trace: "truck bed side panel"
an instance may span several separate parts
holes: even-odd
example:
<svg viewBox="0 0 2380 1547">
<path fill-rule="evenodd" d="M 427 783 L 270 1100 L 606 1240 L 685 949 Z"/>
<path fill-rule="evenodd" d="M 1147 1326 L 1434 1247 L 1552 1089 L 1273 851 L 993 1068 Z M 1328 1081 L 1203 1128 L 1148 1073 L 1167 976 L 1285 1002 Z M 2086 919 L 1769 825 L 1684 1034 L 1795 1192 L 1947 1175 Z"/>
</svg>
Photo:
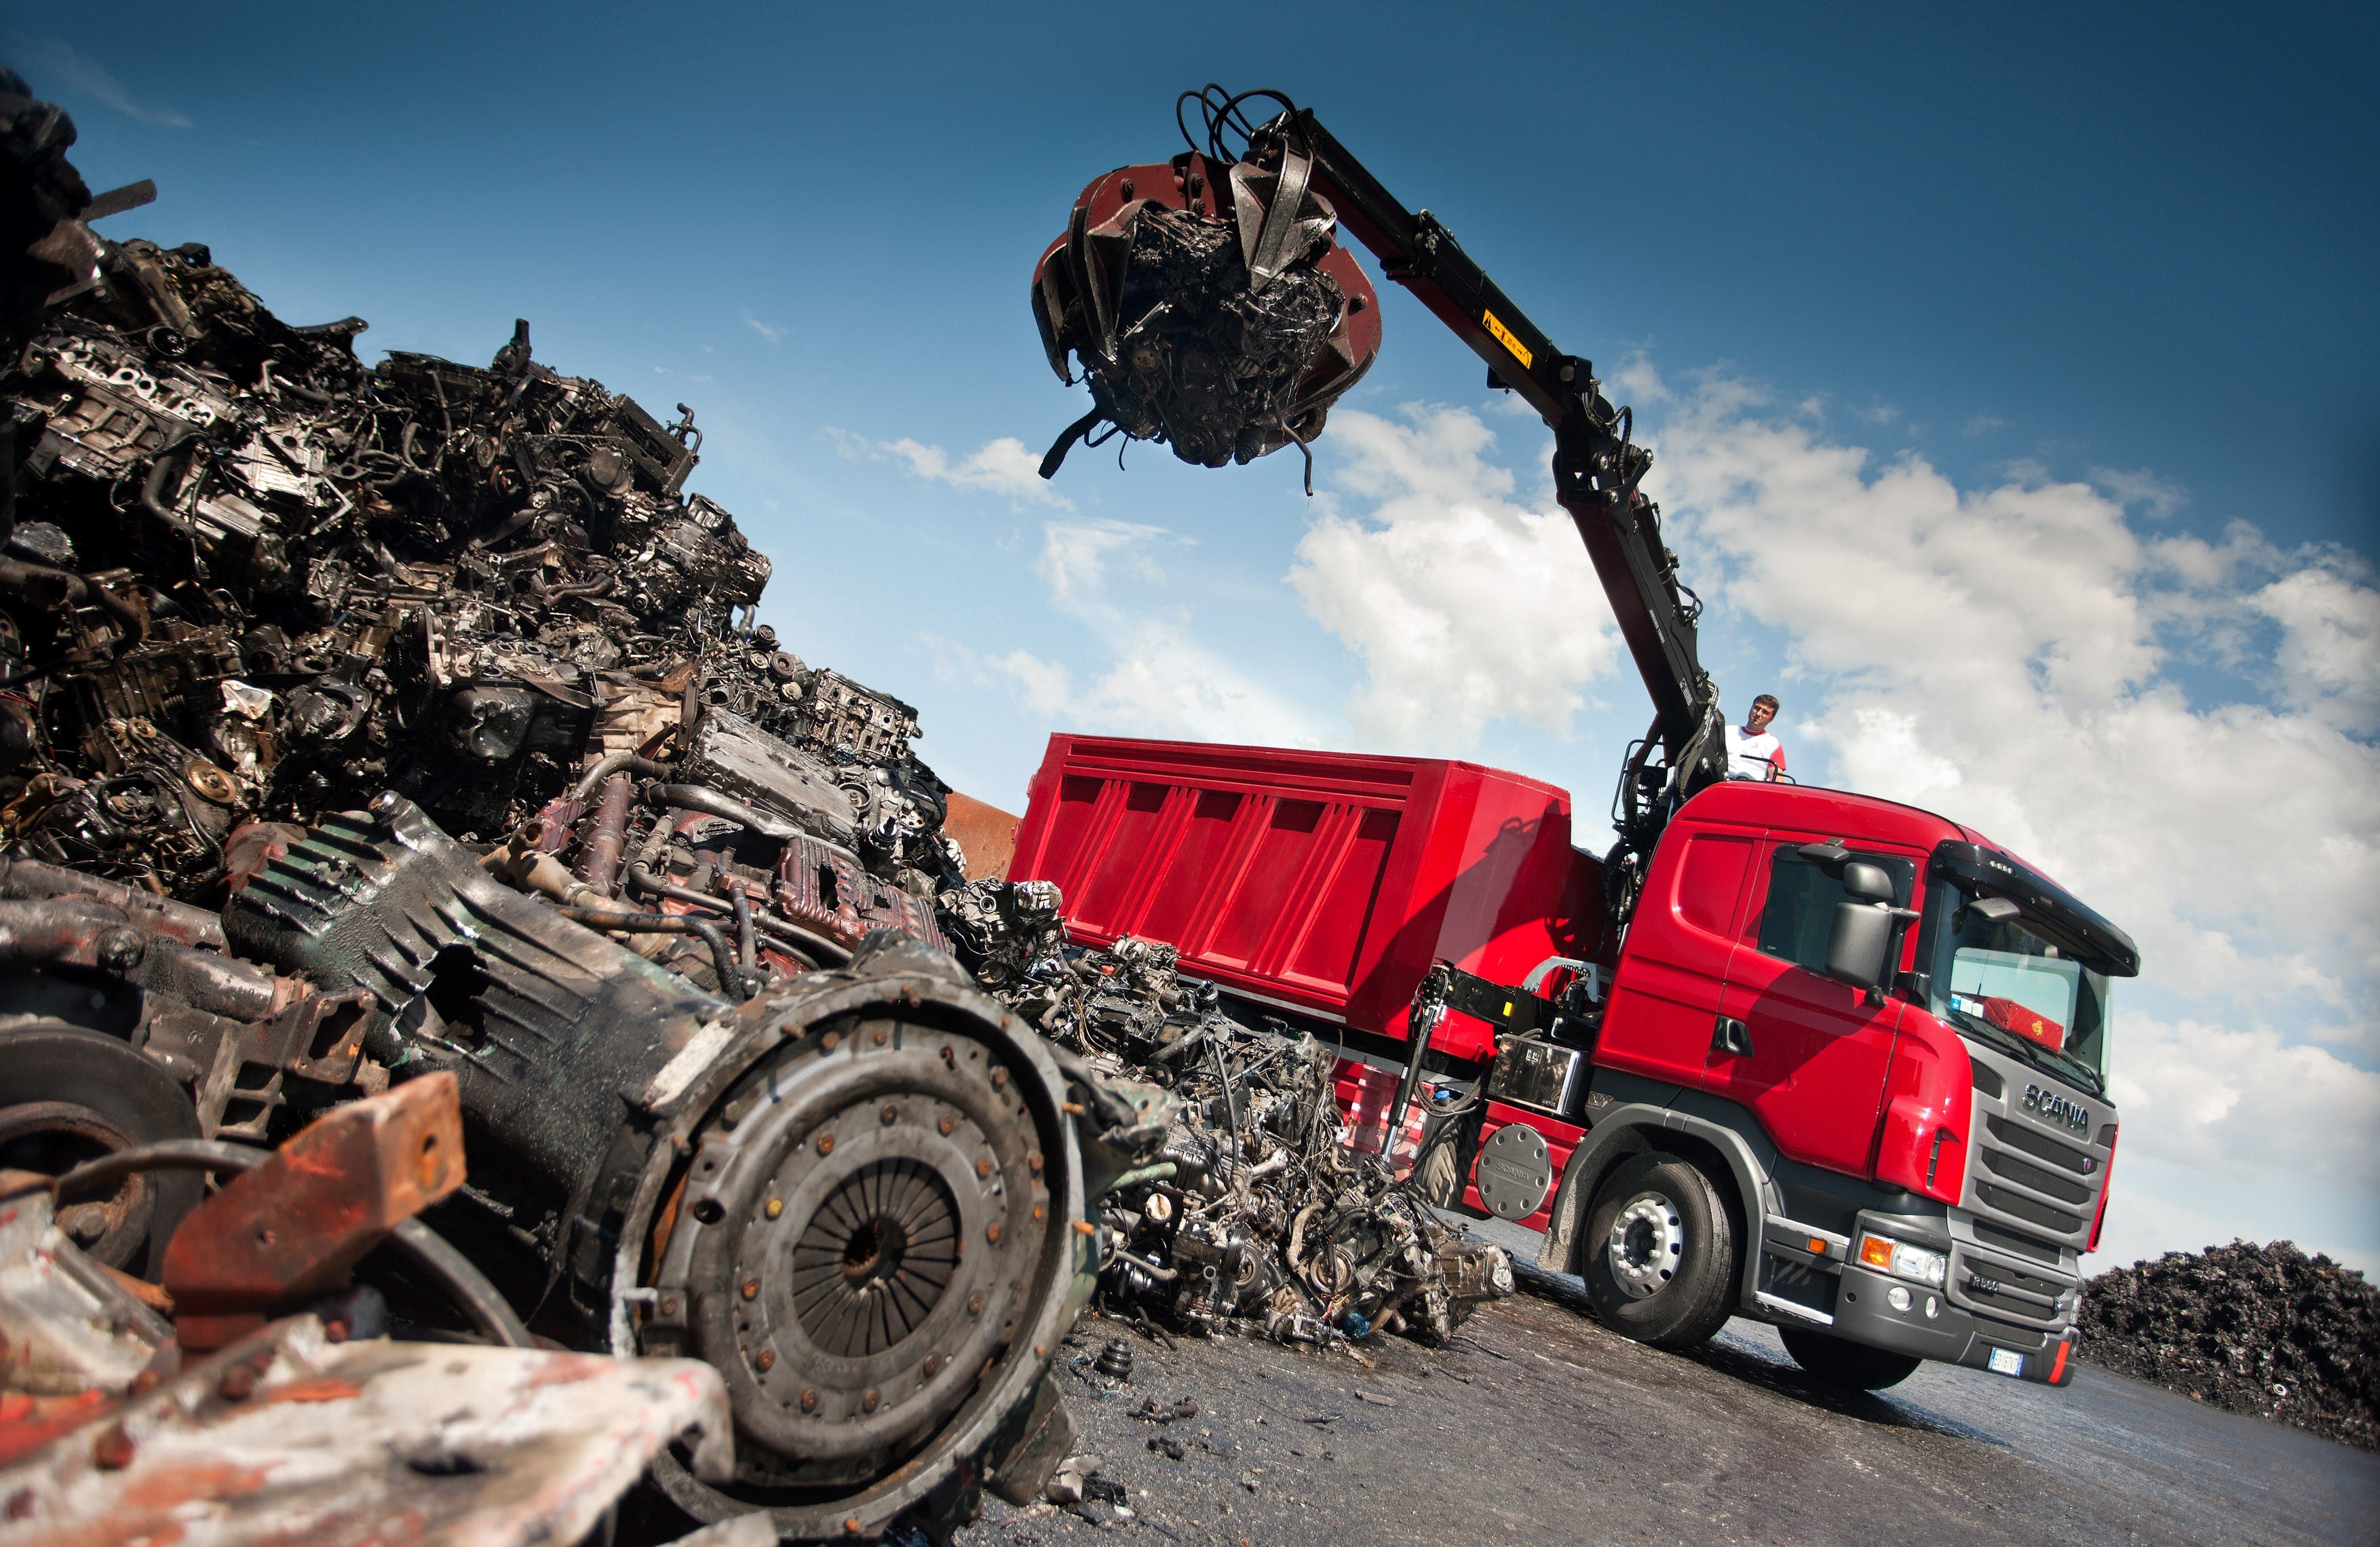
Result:
<svg viewBox="0 0 2380 1547">
<path fill-rule="evenodd" d="M 1571 849 L 1568 794 L 1541 782 L 1459 761 L 1056 735 L 1033 783 L 1010 877 L 1056 882 L 1075 939 L 1101 946 L 1126 933 L 1176 944 L 1188 969 L 1227 988 L 1343 1021 L 1357 1029 L 1402 1036 L 1407 1003 L 1423 972 L 1440 957 L 1501 981 L 1515 981 L 1545 956 L 1597 954 L 1601 944 L 1595 860 Z M 1485 1026 L 1451 1016 L 1435 1045 L 1462 1057 L 1492 1051 Z"/>
</svg>

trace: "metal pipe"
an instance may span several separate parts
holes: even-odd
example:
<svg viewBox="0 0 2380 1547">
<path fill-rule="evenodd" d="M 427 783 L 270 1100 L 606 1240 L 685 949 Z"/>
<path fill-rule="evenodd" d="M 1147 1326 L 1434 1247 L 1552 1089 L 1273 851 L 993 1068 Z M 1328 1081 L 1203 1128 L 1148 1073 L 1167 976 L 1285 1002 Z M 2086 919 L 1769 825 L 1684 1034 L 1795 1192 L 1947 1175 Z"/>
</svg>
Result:
<svg viewBox="0 0 2380 1547">
<path fill-rule="evenodd" d="M 759 811 L 743 802 L 703 786 L 686 784 L 669 784 L 654 786 L 650 798 L 667 806 L 722 818 L 768 838 L 782 841 L 807 834 L 791 822 Z"/>
<path fill-rule="evenodd" d="M 615 774 L 630 772 L 648 778 L 667 778 L 674 771 L 664 765 L 631 753 L 616 752 L 605 756 L 582 776 L 571 790 L 569 798 L 583 802 L 589 798 L 602 783 Z"/>
<path fill-rule="evenodd" d="M 128 636 L 127 642 L 137 642 L 147 636 L 147 622 L 139 610 L 115 595 L 104 587 L 79 574 L 0 556 L 0 588 L 22 595 L 29 603 L 51 612 L 70 603 L 91 603 L 101 607 L 120 624 Z"/>
<path fill-rule="evenodd" d="M 696 935 L 709 948 L 722 990 L 739 1001 L 751 998 L 750 986 L 740 968 L 722 930 L 707 920 L 682 915 L 652 914 L 614 914 L 590 908 L 561 907 L 557 911 L 577 922 L 605 932 L 634 933 L 675 933 Z"/>
<path fill-rule="evenodd" d="M 601 798 L 589 819 L 589 829 L 582 840 L 577 874 L 591 889 L 607 896 L 615 894 L 625 851 L 627 816 L 633 794 L 633 780 L 625 774 L 614 774 L 601 786 Z"/>
<path fill-rule="evenodd" d="M 851 956 L 851 948 L 830 937 L 787 921 L 775 914 L 760 913 L 755 917 L 756 929 L 761 933 L 776 936 L 782 941 L 792 943 L 814 956 L 823 956 L 825 961 L 814 964 L 831 967 L 846 964 Z"/>
<path fill-rule="evenodd" d="M 164 898 L 128 885 L 34 860 L 0 859 L 0 898 L 21 899 L 83 895 L 120 910 L 149 932 L 163 934 L 188 945 L 227 949 L 218 914 Z"/>
</svg>

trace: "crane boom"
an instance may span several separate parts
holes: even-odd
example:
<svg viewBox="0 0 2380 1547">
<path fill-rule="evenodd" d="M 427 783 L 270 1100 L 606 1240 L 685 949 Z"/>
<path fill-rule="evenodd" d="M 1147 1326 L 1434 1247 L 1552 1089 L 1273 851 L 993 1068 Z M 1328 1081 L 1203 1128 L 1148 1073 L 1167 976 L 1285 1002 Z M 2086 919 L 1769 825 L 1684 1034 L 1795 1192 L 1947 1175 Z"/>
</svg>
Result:
<svg viewBox="0 0 2380 1547">
<path fill-rule="evenodd" d="M 1249 155 L 1310 158 L 1312 186 L 1332 202 L 1342 225 L 1377 256 L 1386 275 L 1404 286 L 1486 361 L 1491 384 L 1516 393 L 1535 408 L 1555 433 L 1557 496 L 1579 531 L 1657 712 L 1656 729 L 1670 765 L 1694 788 L 1724 772 L 1715 687 L 1698 661 L 1696 629 L 1699 603 L 1677 580 L 1675 556 L 1662 542 L 1658 506 L 1639 492 L 1652 453 L 1632 440 L 1633 414 L 1609 403 L 1589 360 L 1560 352 L 1428 211 L 1410 212 L 1306 109 L 1294 109 L 1258 128 Z"/>
</svg>

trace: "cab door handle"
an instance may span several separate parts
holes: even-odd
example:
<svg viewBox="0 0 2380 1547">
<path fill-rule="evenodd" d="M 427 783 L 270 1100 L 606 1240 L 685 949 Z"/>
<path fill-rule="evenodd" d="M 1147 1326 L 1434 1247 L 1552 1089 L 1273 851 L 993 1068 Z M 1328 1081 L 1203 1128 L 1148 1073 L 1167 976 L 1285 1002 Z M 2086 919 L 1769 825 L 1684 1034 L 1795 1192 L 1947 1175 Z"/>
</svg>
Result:
<svg viewBox="0 0 2380 1547">
<path fill-rule="evenodd" d="M 1749 1057 L 1753 1054 L 1753 1045 L 1748 1028 L 1744 1021 L 1721 1015 L 1716 1017 L 1711 1046 L 1712 1052 Z"/>
</svg>

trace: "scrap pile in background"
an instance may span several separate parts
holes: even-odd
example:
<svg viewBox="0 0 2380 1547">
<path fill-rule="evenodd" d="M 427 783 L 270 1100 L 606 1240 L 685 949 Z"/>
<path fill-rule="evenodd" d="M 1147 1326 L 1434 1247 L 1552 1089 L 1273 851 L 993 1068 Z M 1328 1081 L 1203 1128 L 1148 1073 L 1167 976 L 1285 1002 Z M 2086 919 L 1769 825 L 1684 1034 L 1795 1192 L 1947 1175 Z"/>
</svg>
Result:
<svg viewBox="0 0 2380 1547">
<path fill-rule="evenodd" d="M 2380 1288 L 2321 1254 L 2309 1258 L 2291 1243 L 2237 1243 L 2195 1253 L 2174 1253 L 2100 1274 L 2087 1283 L 2083 1309 L 2084 1357 L 2095 1364 L 2185 1394 L 2228 1410 L 2265 1417 L 2365 1449 L 2380 1449 Z"/>
</svg>

